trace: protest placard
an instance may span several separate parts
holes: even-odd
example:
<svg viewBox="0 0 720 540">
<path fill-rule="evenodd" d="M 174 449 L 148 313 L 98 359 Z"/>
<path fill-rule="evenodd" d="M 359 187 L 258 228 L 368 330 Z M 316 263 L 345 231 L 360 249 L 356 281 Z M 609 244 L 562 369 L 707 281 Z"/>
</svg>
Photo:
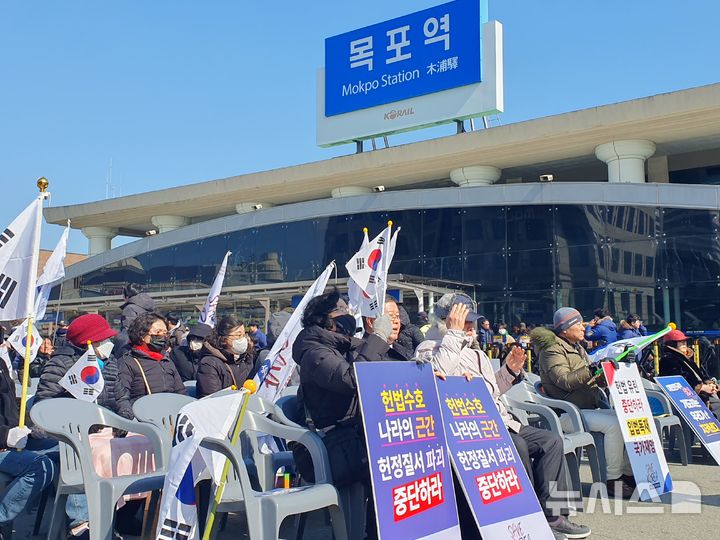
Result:
<svg viewBox="0 0 720 540">
<path fill-rule="evenodd" d="M 550 540 L 554 538 L 521 460 L 483 379 L 478 377 L 468 382 L 464 377 L 448 377 L 446 381 L 438 380 L 437 385 L 451 460 L 483 538 L 503 539 L 528 538 Z"/>
<path fill-rule="evenodd" d="M 436 539 L 460 539 L 460 534 L 451 469 L 447 454 L 446 441 L 432 367 L 428 364 L 417 364 L 413 362 L 359 362 L 354 364 L 367 445 L 379 538 L 388 540 L 429 538 Z"/>
<path fill-rule="evenodd" d="M 615 408 L 614 409 L 620 425 L 634 478 L 638 486 L 638 492 L 642 501 L 655 498 L 659 495 L 672 491 L 672 480 L 648 401 L 636 363 L 619 363 L 616 370 L 611 362 L 602 362 L 603 370 Z"/>
<path fill-rule="evenodd" d="M 655 381 L 670 400 L 676 409 L 691 427 L 697 436 L 718 464 L 720 464 L 720 423 L 685 379 L 681 376 L 656 376 Z"/>
</svg>

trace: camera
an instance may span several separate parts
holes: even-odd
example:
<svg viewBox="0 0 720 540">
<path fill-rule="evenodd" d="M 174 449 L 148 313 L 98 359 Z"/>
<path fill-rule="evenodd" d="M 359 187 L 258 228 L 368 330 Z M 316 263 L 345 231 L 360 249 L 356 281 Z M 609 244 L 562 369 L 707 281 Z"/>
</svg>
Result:
<svg viewBox="0 0 720 540">
<path fill-rule="evenodd" d="M 255 204 L 252 206 L 253 210 L 261 210 L 263 207 L 264 206 L 260 203 L 256 204 Z"/>
<path fill-rule="evenodd" d="M 383 185 L 380 185 L 373 187 L 373 191 L 376 192 L 384 192 L 385 190 L 385 186 Z"/>
<path fill-rule="evenodd" d="M 554 180 L 554 176 L 551 174 L 544 174 L 539 176 L 539 180 L 542 182 L 551 182 Z"/>
</svg>

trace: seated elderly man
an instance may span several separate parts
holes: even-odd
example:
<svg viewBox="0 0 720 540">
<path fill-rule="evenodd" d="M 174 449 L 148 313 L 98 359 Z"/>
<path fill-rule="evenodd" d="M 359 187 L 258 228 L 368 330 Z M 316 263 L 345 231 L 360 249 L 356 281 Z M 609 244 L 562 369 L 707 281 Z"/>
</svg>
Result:
<svg viewBox="0 0 720 540">
<path fill-rule="evenodd" d="M 596 383 L 604 381 L 604 376 L 596 377 L 597 366 L 590 363 L 587 353 L 580 343 L 584 339 L 585 331 L 581 314 L 574 308 L 564 307 L 557 310 L 554 315 L 554 332 L 545 328 L 537 328 L 532 331 L 531 337 L 539 356 L 540 375 L 544 390 L 549 397 L 570 402 L 580 408 L 581 415 L 585 424 L 590 431 L 602 432 L 604 436 L 604 446 L 607 465 L 607 490 L 611 497 L 619 496 L 630 499 L 634 491 L 635 483 L 629 463 L 620 426 L 614 411 L 608 409 L 605 396 Z"/>
<path fill-rule="evenodd" d="M 428 330 L 428 339 L 418 346 L 416 353 L 418 359 L 429 359 L 440 373 L 451 376 L 482 377 L 508 430 L 534 487 L 536 493 L 555 538 L 585 538 L 591 533 L 588 527 L 571 522 L 568 518 L 569 510 L 565 501 L 552 500 L 551 493 L 568 492 L 562 439 L 549 431 L 522 425 L 509 412 L 499 398 L 512 386 L 524 378 L 523 366 L 526 358 L 523 349 L 512 346 L 500 370 L 494 371 L 490 361 L 478 344 L 475 331 L 475 322 L 480 317 L 475 311 L 475 305 L 471 298 L 464 294 L 445 294 L 435 306 L 435 316 L 441 319 Z M 460 518 L 464 528 L 474 524 L 474 520 Z M 463 537 L 478 537 L 476 532 L 463 530 Z"/>
</svg>

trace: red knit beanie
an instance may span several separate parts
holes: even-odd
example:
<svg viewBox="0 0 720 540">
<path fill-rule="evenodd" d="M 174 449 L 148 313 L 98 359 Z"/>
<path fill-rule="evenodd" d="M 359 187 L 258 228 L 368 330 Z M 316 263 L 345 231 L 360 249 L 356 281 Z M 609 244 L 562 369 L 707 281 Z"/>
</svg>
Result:
<svg viewBox="0 0 720 540">
<path fill-rule="evenodd" d="M 67 339 L 75 346 L 82 347 L 86 345 L 87 341 L 98 342 L 115 336 L 118 333 L 110 327 L 105 318 L 98 314 L 85 314 L 74 319 L 67 329 Z"/>
</svg>

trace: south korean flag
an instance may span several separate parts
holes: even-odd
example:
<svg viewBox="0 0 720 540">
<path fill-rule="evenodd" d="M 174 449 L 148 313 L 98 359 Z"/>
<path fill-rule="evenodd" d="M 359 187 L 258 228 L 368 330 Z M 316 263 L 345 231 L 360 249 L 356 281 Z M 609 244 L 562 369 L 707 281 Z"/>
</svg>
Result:
<svg viewBox="0 0 720 540">
<path fill-rule="evenodd" d="M 28 341 L 28 320 L 26 320 L 19 326 L 18 326 L 8 339 L 8 342 L 11 346 L 20 356 L 24 358 Z M 36 326 L 33 326 L 32 336 L 30 336 L 30 363 L 34 360 L 38 352 L 42 342 L 42 338 Z"/>
<path fill-rule="evenodd" d="M 156 538 L 160 540 L 195 540 L 199 537 L 197 523 L 197 507 L 194 487 L 200 476 L 208 469 L 216 486 L 219 482 L 225 461 L 224 457 L 204 449 L 200 449 L 200 443 L 205 437 L 227 438 L 247 394 L 243 390 L 219 396 L 211 396 L 193 402 L 183 407 L 179 412 L 176 423 L 173 443 L 162 493 L 159 518 L 156 531 Z"/>
<path fill-rule="evenodd" d="M 389 224 L 380 234 L 371 241 L 363 245 L 360 249 L 346 264 L 346 268 L 350 277 L 363 291 L 368 292 L 368 288 L 372 279 L 378 274 L 386 270 L 389 265 L 389 261 L 387 260 L 388 246 L 390 242 L 391 228 Z"/>
<path fill-rule="evenodd" d="M 4 228 L 0 224 L 0 320 L 6 320 L 25 319 L 35 307 L 28 304 L 28 287 L 34 287 L 36 279 L 36 269 L 33 269 L 33 253 L 35 249 L 37 236 L 41 233 L 35 225 L 42 210 L 42 203 L 41 199 L 36 199 L 9 225 Z"/>
<path fill-rule="evenodd" d="M 88 349 L 75 363 L 66 373 L 58 383 L 77 399 L 90 402 L 95 402 L 102 391 L 104 387 L 104 381 L 94 348 L 88 342 Z"/>
</svg>

